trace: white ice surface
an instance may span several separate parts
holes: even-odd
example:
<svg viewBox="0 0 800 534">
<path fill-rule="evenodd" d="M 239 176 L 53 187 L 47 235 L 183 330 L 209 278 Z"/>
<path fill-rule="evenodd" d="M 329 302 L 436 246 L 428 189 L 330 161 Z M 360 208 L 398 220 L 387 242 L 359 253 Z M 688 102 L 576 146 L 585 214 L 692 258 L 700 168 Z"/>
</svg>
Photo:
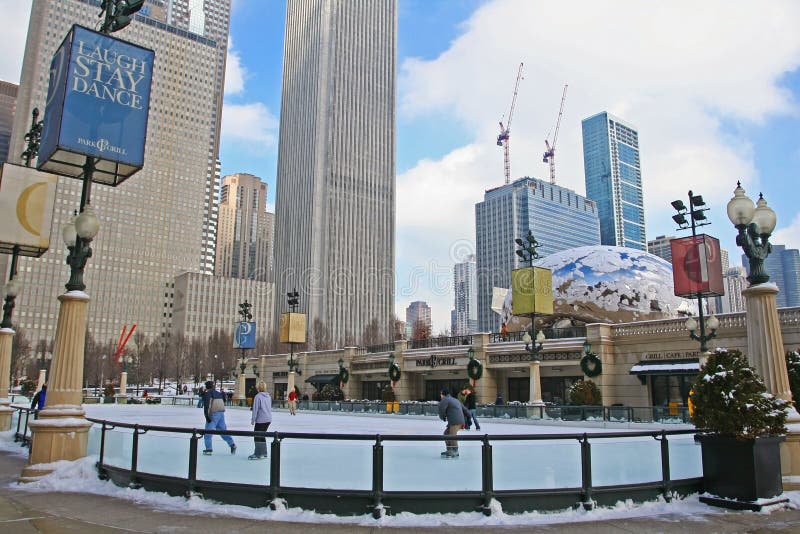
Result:
<svg viewBox="0 0 800 534">
<path fill-rule="evenodd" d="M 23 491 L 65 491 L 107 495 L 132 500 L 158 509 L 181 513 L 204 513 L 265 520 L 393 526 L 428 526 L 443 525 L 480 526 L 530 525 L 601 520 L 616 518 L 667 516 L 664 521 L 684 520 L 703 523 L 703 515 L 727 512 L 699 503 L 697 494 L 668 503 L 661 500 L 638 505 L 626 500 L 610 508 L 505 515 L 498 502 L 492 516 L 475 513 L 417 515 L 402 513 L 375 520 L 370 516 L 339 517 L 295 509 L 273 510 L 219 504 L 199 498 L 183 499 L 163 494 L 117 487 L 108 481 L 99 481 L 94 464 L 97 460 L 98 434 L 93 428 L 88 458 L 73 462 L 58 462 L 54 472 L 33 483 L 13 487 Z M 480 443 L 462 442 L 459 460 L 439 460 L 441 442 L 385 442 L 385 490 L 436 488 L 442 490 L 480 489 Z M 282 442 L 282 485 L 369 489 L 372 441 L 338 443 L 334 441 L 287 439 Z M 580 484 L 580 451 L 576 440 L 556 442 L 493 442 L 494 480 L 496 489 L 554 487 Z M 295 417 L 278 410 L 269 431 L 290 432 L 376 434 L 386 435 L 441 434 L 444 424 L 433 418 L 387 415 L 350 415 L 300 411 Z M 658 443 L 651 438 L 640 438 L 623 443 L 615 438 L 592 441 L 594 485 L 660 479 Z M 219 437 L 213 437 L 214 456 L 198 456 L 198 479 L 264 483 L 269 481 L 269 461 L 248 461 L 252 440 L 236 437 L 239 452 L 233 456 Z M 88 417 L 172 427 L 201 428 L 204 421 L 201 410 L 187 407 L 114 405 L 84 405 Z M 186 476 L 188 468 L 188 440 L 149 432 L 140 437 L 139 470 Z M 463 430 L 460 435 L 503 434 L 601 433 L 615 430 L 524 424 L 498 419 L 482 419 L 480 432 Z M 670 438 L 672 478 L 700 476 L 699 448 L 690 437 Z M 129 467 L 131 434 L 125 429 L 108 432 L 106 446 L 108 463 Z M 249 410 L 231 408 L 225 413 L 230 430 L 251 430 Z M 27 450 L 13 442 L 12 432 L 0 433 L 0 449 L 27 455 Z M 800 492 L 785 492 L 794 508 L 800 507 Z M 121 453 L 110 453 L 121 447 Z"/>
</svg>

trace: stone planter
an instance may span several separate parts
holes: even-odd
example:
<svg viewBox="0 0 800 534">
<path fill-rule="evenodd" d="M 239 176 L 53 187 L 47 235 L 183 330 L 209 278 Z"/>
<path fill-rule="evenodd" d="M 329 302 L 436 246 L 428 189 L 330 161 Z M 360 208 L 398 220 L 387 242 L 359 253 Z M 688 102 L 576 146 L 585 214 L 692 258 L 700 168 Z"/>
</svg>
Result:
<svg viewBox="0 0 800 534">
<path fill-rule="evenodd" d="M 779 444 L 785 440 L 785 436 L 771 436 L 739 441 L 733 437 L 707 434 L 699 434 L 694 437 L 701 445 L 704 485 L 707 496 L 701 496 L 700 501 L 712 505 L 735 509 L 744 509 L 758 511 L 765 506 L 789 501 L 786 497 L 781 497 L 783 491 L 780 462 Z"/>
</svg>

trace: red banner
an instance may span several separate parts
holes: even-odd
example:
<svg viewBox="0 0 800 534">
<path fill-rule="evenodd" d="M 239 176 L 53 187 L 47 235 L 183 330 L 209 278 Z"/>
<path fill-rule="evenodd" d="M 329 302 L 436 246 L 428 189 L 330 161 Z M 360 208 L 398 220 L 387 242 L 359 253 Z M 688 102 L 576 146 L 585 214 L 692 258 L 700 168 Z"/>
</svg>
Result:
<svg viewBox="0 0 800 534">
<path fill-rule="evenodd" d="M 719 239 L 703 234 L 670 240 L 672 256 L 672 261 L 674 288 L 674 295 L 682 297 L 713 296 L 724 296 L 724 290 Z"/>
</svg>

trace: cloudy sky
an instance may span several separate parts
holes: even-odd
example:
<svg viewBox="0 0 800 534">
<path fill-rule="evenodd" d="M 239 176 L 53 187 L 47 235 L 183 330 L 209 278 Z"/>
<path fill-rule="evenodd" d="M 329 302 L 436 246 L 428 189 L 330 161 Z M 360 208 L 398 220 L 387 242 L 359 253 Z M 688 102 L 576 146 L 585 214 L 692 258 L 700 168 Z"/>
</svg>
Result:
<svg viewBox="0 0 800 534">
<path fill-rule="evenodd" d="M 669 201 L 685 197 L 690 189 L 703 195 L 710 207 L 708 233 L 718 237 L 738 265 L 733 229 L 725 216 L 725 206 L 739 179 L 752 198 L 762 191 L 779 218 L 773 242 L 800 248 L 800 220 L 797 189 L 800 175 L 800 2 L 775 0 L 760 2 L 725 0 L 650 2 L 632 1 L 438 0 L 399 0 L 398 49 L 397 244 L 396 312 L 403 318 L 405 307 L 413 300 L 426 300 L 432 307 L 435 332 L 450 326 L 452 265 L 474 249 L 474 204 L 481 201 L 485 190 L 503 184 L 503 150 L 495 144 L 499 120 L 508 112 L 519 63 L 525 63 L 510 141 L 512 178 L 528 175 L 547 179 L 549 169 L 542 161 L 545 140 L 555 123 L 564 84 L 569 86 L 557 149 L 557 183 L 585 194 L 580 120 L 606 110 L 635 125 L 639 131 L 648 238 L 676 234 Z M 270 202 L 274 201 L 285 2 L 278 0 L 234 0 L 221 155 L 223 173 L 250 172 L 269 182 Z M 0 60 L 0 79 L 18 82 L 30 0 L 0 0 L 0 25 L 6 49 Z"/>
</svg>

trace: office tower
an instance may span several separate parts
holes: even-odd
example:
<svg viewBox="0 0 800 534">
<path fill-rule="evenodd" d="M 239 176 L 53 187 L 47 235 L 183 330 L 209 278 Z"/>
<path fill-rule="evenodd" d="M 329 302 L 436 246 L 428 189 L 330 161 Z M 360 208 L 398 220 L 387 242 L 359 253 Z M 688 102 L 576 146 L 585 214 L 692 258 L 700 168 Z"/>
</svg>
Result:
<svg viewBox="0 0 800 534">
<path fill-rule="evenodd" d="M 540 245 L 538 255 L 543 256 L 573 248 L 600 244 L 600 231 L 596 203 L 570 190 L 535 178 L 525 177 L 506 185 L 486 191 L 483 202 L 476 204 L 476 251 L 478 327 L 480 332 L 500 331 L 500 318 L 491 309 L 493 287 L 510 288 L 511 270 L 524 266 L 516 254 L 517 246 L 514 239 L 524 238 L 530 230 Z"/>
<path fill-rule="evenodd" d="M 795 307 L 800 306 L 800 252 L 796 249 L 786 249 L 785 245 L 772 244 L 772 251 L 764 261 L 764 269 L 769 276 L 769 282 L 777 285 L 779 290 L 776 299 L 777 307 Z M 746 256 L 742 255 L 743 264 L 749 274 L 750 270 L 749 261 Z"/>
<path fill-rule="evenodd" d="M 596 202 L 600 222 L 601 244 L 647 250 L 638 133 L 632 125 L 606 112 L 582 120 L 586 196 Z"/>
<path fill-rule="evenodd" d="M 717 297 L 721 301 L 720 305 L 715 311 L 715 313 L 728 313 L 745 311 L 745 302 L 741 291 L 749 286 L 746 278 L 747 274 L 745 268 L 741 266 L 727 268 L 723 272 L 723 282 L 725 293 L 722 297 Z"/>
<path fill-rule="evenodd" d="M 414 301 L 406 308 L 406 321 L 405 326 L 408 339 L 412 339 L 419 330 L 426 329 L 427 334 L 430 334 L 432 325 L 431 320 L 431 309 L 425 301 Z"/>
<path fill-rule="evenodd" d="M 465 261 L 454 265 L 453 274 L 454 308 L 451 320 L 452 335 L 465 335 L 475 333 L 477 329 L 477 293 L 476 260 L 475 255 L 469 255 Z"/>
<path fill-rule="evenodd" d="M 300 294 L 298 311 L 307 312 L 307 326 L 319 320 L 327 327 L 335 344 L 354 343 L 372 321 L 377 321 L 382 339 L 391 340 L 394 298 L 395 158 L 395 125 L 397 25 L 397 0 L 291 0 L 287 2 L 276 200 L 275 257 L 276 315 L 287 310 L 285 294 L 296 288 Z"/>
<path fill-rule="evenodd" d="M 274 214 L 266 211 L 267 184 L 251 174 L 239 173 L 224 177 L 220 197 L 218 220 L 215 271 L 215 275 L 236 278 L 244 278 L 262 281 L 271 280 L 271 267 Z"/>
<path fill-rule="evenodd" d="M 178 0 L 150 0 L 127 28 L 113 35 L 156 51 L 151 95 L 144 168 L 117 188 L 94 185 L 90 199 L 101 224 L 84 277 L 91 300 L 88 309 L 89 332 L 99 341 L 117 340 L 124 325 L 137 324 L 137 330 L 152 338 L 168 331 L 172 317 L 170 302 L 175 276 L 184 271 L 206 272 L 213 262 L 209 206 L 215 202 L 219 131 L 230 0 L 205 0 L 205 35 L 188 32 L 188 22 L 171 15 L 185 3 Z M 74 22 L 94 28 L 101 3 L 96 0 L 39 0 L 33 2 L 12 138 L 12 160 L 18 162 L 33 107 L 44 111 L 52 56 Z M 58 315 L 58 297 L 70 275 L 64 260 L 67 251 L 60 237 L 62 228 L 79 206 L 81 180 L 59 178 L 50 250 L 41 259 L 20 259 L 20 278 L 23 285 L 14 315 L 17 325 L 25 329 L 32 341 L 53 339 Z"/>
<path fill-rule="evenodd" d="M 18 85 L 0 80 L 0 163 L 7 161 L 8 157 L 13 118 L 15 114 L 16 104 L 17 99 Z"/>
<path fill-rule="evenodd" d="M 173 315 L 173 335 L 186 335 L 190 339 L 207 340 L 215 331 L 221 330 L 229 334 L 233 333 L 233 325 L 241 320 L 239 304 L 246 300 L 252 305 L 251 312 L 256 323 L 256 332 L 258 337 L 267 337 L 270 333 L 273 321 L 273 311 L 274 285 L 270 282 L 247 279 L 215 276 L 194 272 L 184 272 L 175 277 L 174 284 Z"/>
<path fill-rule="evenodd" d="M 672 257 L 670 241 L 677 238 L 674 236 L 663 236 L 658 236 L 653 240 L 649 240 L 647 243 L 647 251 L 650 253 L 660 257 L 668 262 L 672 265 Z"/>
</svg>

